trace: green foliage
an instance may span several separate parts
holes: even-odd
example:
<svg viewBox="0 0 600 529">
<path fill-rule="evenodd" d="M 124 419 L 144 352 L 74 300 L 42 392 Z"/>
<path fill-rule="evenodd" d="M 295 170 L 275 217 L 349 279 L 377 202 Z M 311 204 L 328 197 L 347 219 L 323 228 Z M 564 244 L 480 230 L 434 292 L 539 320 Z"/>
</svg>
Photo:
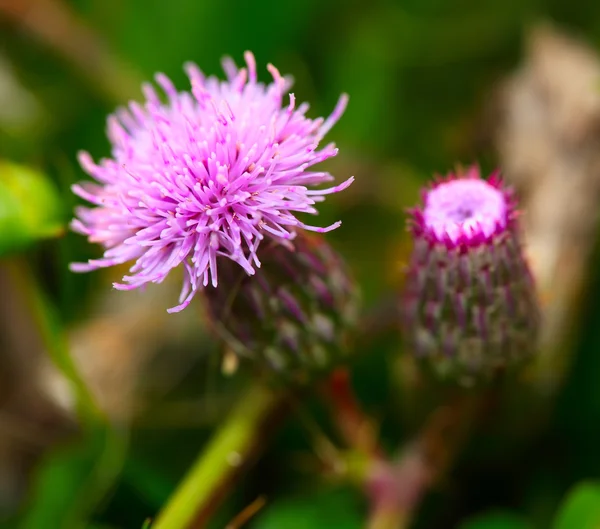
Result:
<svg viewBox="0 0 600 529">
<path fill-rule="evenodd" d="M 122 465 L 126 439 L 122 435 L 108 428 L 98 428 L 89 432 L 74 446 L 68 446 L 58 450 L 48 458 L 37 477 L 30 499 L 31 505 L 18 525 L 19 529 L 46 529 L 50 527 L 64 529 L 83 529 L 95 509 L 106 493 L 107 487 L 110 487 Z"/>
<path fill-rule="evenodd" d="M 357 529 L 364 527 L 363 516 L 357 506 L 357 494 L 348 489 L 335 489 L 322 489 L 267 505 L 252 526 L 252 529 Z"/>
<path fill-rule="evenodd" d="M 589 482 L 576 485 L 569 493 L 560 508 L 555 521 L 553 525 L 553 529 L 598 529 L 600 526 L 600 483 L 596 482 Z"/>
<path fill-rule="evenodd" d="M 28 167 L 10 162 L 0 160 L 0 257 L 23 249 L 37 240 L 57 236 L 63 231 L 64 221 L 63 209 L 59 195 L 54 186 L 44 174 Z"/>
<path fill-rule="evenodd" d="M 526 522 L 521 516 L 507 512 L 493 512 L 477 516 L 460 525 L 460 529 L 533 529 L 531 525 Z"/>
</svg>

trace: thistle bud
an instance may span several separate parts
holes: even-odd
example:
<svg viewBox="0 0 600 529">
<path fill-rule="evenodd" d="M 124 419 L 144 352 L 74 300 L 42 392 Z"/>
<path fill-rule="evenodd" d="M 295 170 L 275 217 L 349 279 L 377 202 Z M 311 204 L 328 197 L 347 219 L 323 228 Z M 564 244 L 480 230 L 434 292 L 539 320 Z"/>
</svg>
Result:
<svg viewBox="0 0 600 529">
<path fill-rule="evenodd" d="M 249 276 L 234 263 L 224 259 L 219 265 L 220 288 L 208 288 L 204 290 L 208 311 L 217 330 L 232 350 L 240 356 L 259 361 L 270 369 L 302 382 L 314 375 L 328 369 L 341 360 L 347 349 L 348 331 L 357 318 L 357 291 L 340 256 L 321 237 L 298 234 L 292 248 L 272 240 L 261 252 L 261 267 L 254 276 Z"/>
<path fill-rule="evenodd" d="M 487 181 L 481 178 L 477 167 L 472 167 L 465 173 L 448 177 L 433 184 L 423 193 L 423 206 L 413 210 L 410 228 L 414 244 L 402 300 L 402 321 L 405 337 L 414 354 L 433 370 L 439 377 L 469 385 L 491 379 L 499 372 L 519 365 L 531 357 L 535 349 L 539 318 L 539 311 L 532 277 L 521 249 L 517 219 L 516 203 L 511 190 L 504 186 L 498 174 L 494 173 Z"/>
</svg>

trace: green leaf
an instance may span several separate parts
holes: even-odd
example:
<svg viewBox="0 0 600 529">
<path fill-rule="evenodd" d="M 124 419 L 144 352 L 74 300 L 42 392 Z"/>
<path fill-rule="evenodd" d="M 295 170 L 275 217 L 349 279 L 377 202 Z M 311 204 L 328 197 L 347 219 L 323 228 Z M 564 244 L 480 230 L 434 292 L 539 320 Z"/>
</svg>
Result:
<svg viewBox="0 0 600 529">
<path fill-rule="evenodd" d="M 364 525 L 363 517 L 357 507 L 358 502 L 351 489 L 320 489 L 310 494 L 283 500 L 268 505 L 253 525 L 253 529 L 361 529 Z"/>
<path fill-rule="evenodd" d="M 116 480 L 122 467 L 127 441 L 122 433 L 107 427 L 100 427 L 87 433 L 79 443 L 59 449 L 49 456 L 40 469 L 34 481 L 28 507 L 19 525 L 19 529 L 46 529 L 50 528 L 71 529 L 82 529 L 88 526 L 87 522 Z"/>
<path fill-rule="evenodd" d="M 0 161 L 0 257 L 20 250 L 39 239 L 57 236 L 63 231 L 63 217 L 61 201 L 58 192 L 50 180 L 44 175 L 30 168 L 5 161 Z"/>
<path fill-rule="evenodd" d="M 577 485 L 569 492 L 566 499 L 559 509 L 558 514 L 553 525 L 554 529 L 600 529 L 600 483 L 592 482 L 585 482 Z"/>
<path fill-rule="evenodd" d="M 461 525 L 459 529 L 532 529 L 532 526 L 520 516 L 509 512 L 500 511 L 488 513 L 474 517 Z"/>
</svg>

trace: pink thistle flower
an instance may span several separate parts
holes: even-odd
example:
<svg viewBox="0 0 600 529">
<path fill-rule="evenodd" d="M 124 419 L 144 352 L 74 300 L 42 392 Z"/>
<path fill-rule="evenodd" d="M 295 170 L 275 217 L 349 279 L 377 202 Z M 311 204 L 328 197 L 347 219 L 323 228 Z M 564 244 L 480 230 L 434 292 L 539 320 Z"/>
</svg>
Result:
<svg viewBox="0 0 600 529">
<path fill-rule="evenodd" d="M 402 304 L 403 325 L 406 339 L 417 357 L 426 361 L 442 378 L 453 378 L 468 384 L 493 377 L 495 373 L 529 358 L 535 350 L 539 313 L 533 280 L 521 248 L 516 202 L 511 190 L 505 187 L 497 171 L 487 180 L 481 179 L 478 167 L 473 166 L 463 174 L 449 176 L 436 182 L 423 192 L 423 206 L 413 210 L 410 228 L 413 236 L 414 247 L 409 266 Z"/>
<path fill-rule="evenodd" d="M 317 214 L 315 205 L 327 195 L 347 188 L 354 178 L 329 189 L 309 189 L 334 179 L 329 173 L 311 170 L 312 166 L 337 154 L 333 143 L 318 150 L 319 143 L 344 112 L 348 97 L 342 94 L 330 118 L 312 120 L 306 117 L 307 103 L 296 107 L 294 95 L 290 93 L 288 106 L 282 106 L 284 95 L 292 84 L 271 65 L 267 67 L 274 80 L 268 85 L 258 82 L 254 57 L 249 51 L 244 55 L 248 67 L 239 69 L 229 58 L 223 62 L 228 81 L 204 76 L 194 64 L 185 65 L 191 84 L 191 92 L 179 92 L 165 75 L 157 74 L 155 80 L 167 96 L 164 103 L 151 85 L 144 84 L 145 104 L 132 103 L 108 118 L 108 136 L 112 143 L 112 158 L 95 163 L 87 152 L 78 154 L 81 165 L 98 183 L 84 182 L 72 187 L 75 193 L 96 207 L 78 207 L 72 229 L 105 248 L 103 258 L 70 265 L 73 271 L 84 272 L 136 260 L 129 272 L 115 288 L 125 290 L 135 289 L 149 283 L 161 283 L 172 269 L 183 264 L 184 282 L 178 305 L 168 312 L 177 312 L 186 307 L 201 286 L 218 284 L 217 257 L 226 257 L 237 263 L 251 276 L 260 265 L 257 248 L 265 237 L 290 244 L 299 229 L 326 232 L 339 227 L 340 221 L 324 228 L 309 225 L 297 218 L 296 213 Z"/>
</svg>

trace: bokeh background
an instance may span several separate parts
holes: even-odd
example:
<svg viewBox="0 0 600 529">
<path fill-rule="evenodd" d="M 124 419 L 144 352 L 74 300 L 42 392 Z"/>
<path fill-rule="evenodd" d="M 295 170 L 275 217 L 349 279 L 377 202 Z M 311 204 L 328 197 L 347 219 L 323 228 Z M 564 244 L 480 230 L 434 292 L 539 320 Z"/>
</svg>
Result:
<svg viewBox="0 0 600 529">
<path fill-rule="evenodd" d="M 341 180 L 355 174 L 356 184 L 325 202 L 319 223 L 343 219 L 342 227 L 327 237 L 347 260 L 361 286 L 367 321 L 351 372 L 364 407 L 380 425 L 382 443 L 393 451 L 411 436 L 420 414 L 407 396 L 399 335 L 393 323 L 368 315 L 388 314 L 402 279 L 402 264 L 410 247 L 405 232 L 405 209 L 417 200 L 420 186 L 432 176 L 477 161 L 486 172 L 500 165 L 522 196 L 526 240 L 547 320 L 542 339 L 548 361 L 525 381 L 543 402 L 523 420 L 521 392 L 485 432 L 474 439 L 451 474 L 428 495 L 417 516 L 415 528 L 540 528 L 583 529 L 600 527 L 600 494 L 594 483 L 600 476 L 600 275 L 597 271 L 596 218 L 600 197 L 600 3 L 594 0 L 436 0 L 299 2 L 200 0 L 0 0 L 0 527 L 8 529 L 137 529 L 160 509 L 243 385 L 243 375 L 224 376 L 220 364 L 220 345 L 210 338 L 200 310 L 191 308 L 178 315 L 165 314 L 177 295 L 178 279 L 142 292 L 117 293 L 109 287 L 123 269 L 76 276 L 67 265 L 98 254 L 83 238 L 68 232 L 67 223 L 77 202 L 69 186 L 85 177 L 75 158 L 82 148 L 97 158 L 110 154 L 105 134 L 105 115 L 130 99 L 141 98 L 139 84 L 161 70 L 181 88 L 188 87 L 181 65 L 194 60 L 207 74 L 221 75 L 220 59 L 229 54 L 240 64 L 244 50 L 255 52 L 261 79 L 268 82 L 267 62 L 294 76 L 296 99 L 311 102 L 310 116 L 328 115 L 342 91 L 350 95 L 349 108 L 329 136 L 341 148 L 338 157 L 325 165 Z M 322 475 L 307 422 L 292 416 L 214 518 L 212 527 L 219 528 L 262 493 L 269 502 L 248 526 L 258 529 L 348 529 L 362 527 L 367 505 L 360 491 Z M 318 400 L 307 397 L 303 405 L 325 435 L 336 436 Z M 105 414 L 105 422 L 90 418 L 93 406 L 85 397 L 89 389 Z M 86 388 L 66 382 L 74 367 L 82 373 Z M 564 507 L 571 490 L 584 491 Z"/>
</svg>

